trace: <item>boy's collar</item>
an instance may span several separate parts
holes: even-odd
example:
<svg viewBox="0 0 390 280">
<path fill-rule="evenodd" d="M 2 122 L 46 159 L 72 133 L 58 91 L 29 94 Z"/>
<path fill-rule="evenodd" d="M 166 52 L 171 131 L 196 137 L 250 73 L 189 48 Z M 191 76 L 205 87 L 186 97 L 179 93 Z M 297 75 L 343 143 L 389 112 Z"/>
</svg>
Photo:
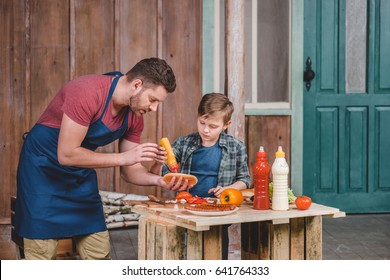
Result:
<svg viewBox="0 0 390 280">
<path fill-rule="evenodd" d="M 227 135 L 224 131 L 220 134 L 219 141 L 219 145 L 225 147 L 227 147 Z"/>
<path fill-rule="evenodd" d="M 227 143 L 227 134 L 223 131 L 220 135 L 220 136 L 217 142 L 219 143 L 218 145 L 222 147 L 226 147 L 228 146 Z M 199 146 L 203 145 L 201 143 L 201 138 L 199 133 L 197 133 L 196 142 L 195 144 Z"/>
</svg>

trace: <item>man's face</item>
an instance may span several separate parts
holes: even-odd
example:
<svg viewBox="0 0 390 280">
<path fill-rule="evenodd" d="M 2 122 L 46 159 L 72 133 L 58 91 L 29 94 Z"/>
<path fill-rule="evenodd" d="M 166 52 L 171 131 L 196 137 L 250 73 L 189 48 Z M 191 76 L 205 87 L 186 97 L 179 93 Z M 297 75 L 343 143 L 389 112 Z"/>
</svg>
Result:
<svg viewBox="0 0 390 280">
<path fill-rule="evenodd" d="M 165 100 L 168 94 L 164 87 L 160 85 L 154 88 L 146 88 L 143 86 L 141 86 L 136 94 L 130 97 L 130 105 L 129 103 L 130 109 L 137 115 L 135 116 L 140 116 L 148 112 L 153 111 L 157 111 L 158 105 Z"/>
</svg>

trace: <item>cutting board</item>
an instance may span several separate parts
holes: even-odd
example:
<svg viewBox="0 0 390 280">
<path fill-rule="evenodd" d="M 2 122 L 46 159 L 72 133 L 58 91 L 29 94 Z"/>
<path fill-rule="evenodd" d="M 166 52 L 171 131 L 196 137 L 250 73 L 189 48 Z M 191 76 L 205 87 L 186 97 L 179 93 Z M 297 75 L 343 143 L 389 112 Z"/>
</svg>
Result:
<svg viewBox="0 0 390 280">
<path fill-rule="evenodd" d="M 134 206 L 137 205 L 145 206 L 151 208 L 173 208 L 174 206 L 175 205 L 171 203 L 163 205 L 149 200 L 122 200 L 123 204 L 128 205 Z M 179 208 L 181 208 L 184 206 L 180 205 L 179 204 Z"/>
</svg>

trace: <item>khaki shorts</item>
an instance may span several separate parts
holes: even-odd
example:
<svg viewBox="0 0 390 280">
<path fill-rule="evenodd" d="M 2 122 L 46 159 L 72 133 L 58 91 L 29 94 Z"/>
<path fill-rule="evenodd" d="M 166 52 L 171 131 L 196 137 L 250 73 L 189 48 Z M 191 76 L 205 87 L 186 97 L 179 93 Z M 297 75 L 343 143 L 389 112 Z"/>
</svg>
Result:
<svg viewBox="0 0 390 280">
<path fill-rule="evenodd" d="M 111 259 L 110 254 L 110 243 L 109 234 L 107 230 L 105 231 L 92 234 L 88 235 L 78 236 L 73 237 L 74 241 L 75 241 L 77 250 L 80 255 L 81 259 L 86 260 L 106 260 Z M 32 239 L 24 238 L 24 251 L 26 260 L 45 260 L 56 259 L 58 242 L 58 239 Z"/>
</svg>

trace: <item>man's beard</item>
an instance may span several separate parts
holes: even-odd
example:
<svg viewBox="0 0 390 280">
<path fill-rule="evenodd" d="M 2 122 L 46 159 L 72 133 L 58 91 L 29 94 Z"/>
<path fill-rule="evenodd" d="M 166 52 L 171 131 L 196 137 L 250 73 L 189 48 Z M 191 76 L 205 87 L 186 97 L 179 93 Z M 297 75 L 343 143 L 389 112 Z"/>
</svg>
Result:
<svg viewBox="0 0 390 280">
<path fill-rule="evenodd" d="M 140 92 L 135 95 L 131 97 L 130 98 L 130 107 L 131 111 L 137 114 L 137 115 L 140 114 L 140 115 L 142 114 L 138 111 L 142 110 L 146 112 L 144 113 L 148 112 L 148 109 L 143 109 L 140 104 L 141 104 L 141 97 L 144 90 L 142 89 Z"/>
</svg>

